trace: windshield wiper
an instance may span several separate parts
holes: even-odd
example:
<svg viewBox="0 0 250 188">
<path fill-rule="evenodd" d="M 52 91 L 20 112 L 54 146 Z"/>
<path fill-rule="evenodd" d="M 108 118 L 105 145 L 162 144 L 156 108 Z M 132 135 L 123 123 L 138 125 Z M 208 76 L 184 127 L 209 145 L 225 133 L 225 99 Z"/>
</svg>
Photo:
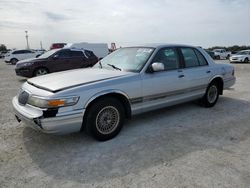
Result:
<svg viewBox="0 0 250 188">
<path fill-rule="evenodd" d="M 106 64 L 112 67 L 114 69 L 122 71 L 122 69 L 118 67 L 114 66 L 116 65 L 110 64 Z"/>
</svg>

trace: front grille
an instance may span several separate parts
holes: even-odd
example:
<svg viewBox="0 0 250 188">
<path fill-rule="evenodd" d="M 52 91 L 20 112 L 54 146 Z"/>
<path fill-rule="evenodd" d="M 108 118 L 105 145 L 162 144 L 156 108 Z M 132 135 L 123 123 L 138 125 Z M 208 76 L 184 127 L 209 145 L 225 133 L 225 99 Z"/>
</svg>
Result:
<svg viewBox="0 0 250 188">
<path fill-rule="evenodd" d="M 24 105 L 28 102 L 29 94 L 25 91 L 21 91 L 19 94 L 18 98 L 18 102 L 22 105 Z"/>
</svg>

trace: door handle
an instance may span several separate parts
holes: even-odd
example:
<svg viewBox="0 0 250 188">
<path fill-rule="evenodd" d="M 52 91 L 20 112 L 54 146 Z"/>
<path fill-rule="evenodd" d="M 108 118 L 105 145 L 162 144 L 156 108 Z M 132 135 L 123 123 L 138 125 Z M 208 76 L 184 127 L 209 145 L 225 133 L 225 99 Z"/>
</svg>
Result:
<svg viewBox="0 0 250 188">
<path fill-rule="evenodd" d="M 179 78 L 183 78 L 185 76 L 183 74 L 178 76 Z"/>
<path fill-rule="evenodd" d="M 207 71 L 205 72 L 207 73 L 211 73 L 211 71 L 209 70 Z"/>
</svg>

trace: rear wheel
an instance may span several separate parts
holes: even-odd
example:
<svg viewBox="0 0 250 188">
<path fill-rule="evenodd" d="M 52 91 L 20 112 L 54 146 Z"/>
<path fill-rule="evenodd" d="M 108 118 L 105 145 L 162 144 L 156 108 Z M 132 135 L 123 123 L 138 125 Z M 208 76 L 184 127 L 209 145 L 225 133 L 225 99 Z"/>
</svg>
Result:
<svg viewBox="0 0 250 188">
<path fill-rule="evenodd" d="M 109 97 L 105 97 L 98 100 L 93 104 L 90 107 L 86 113 L 86 129 L 89 134 L 90 134 L 96 139 L 100 141 L 105 141 L 111 139 L 117 135 L 120 131 L 122 129 L 125 115 L 125 112 L 123 106 L 120 101 L 114 98 Z"/>
<path fill-rule="evenodd" d="M 39 76 L 43 75 L 48 74 L 48 70 L 45 68 L 39 68 L 34 71 L 34 76 Z"/>
<path fill-rule="evenodd" d="M 210 83 L 206 91 L 206 92 L 201 101 L 204 106 L 207 107 L 213 107 L 216 103 L 219 97 L 219 88 L 217 83 L 215 82 L 211 82 L 213 83 Z"/>
<path fill-rule="evenodd" d="M 249 61 L 248 57 L 247 59 L 246 57 L 244 60 L 245 63 L 248 63 Z"/>
<path fill-rule="evenodd" d="M 18 59 L 14 58 L 10 60 L 10 61 L 12 65 L 16 65 L 16 64 L 18 61 Z"/>
</svg>

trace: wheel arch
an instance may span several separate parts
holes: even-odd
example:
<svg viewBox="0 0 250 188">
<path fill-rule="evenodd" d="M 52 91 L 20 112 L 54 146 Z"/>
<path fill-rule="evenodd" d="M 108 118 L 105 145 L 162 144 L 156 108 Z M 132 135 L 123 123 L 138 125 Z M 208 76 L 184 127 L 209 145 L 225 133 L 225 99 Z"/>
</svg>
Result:
<svg viewBox="0 0 250 188">
<path fill-rule="evenodd" d="M 87 110 L 90 106 L 92 104 L 101 98 L 106 97 L 113 97 L 119 100 L 123 105 L 126 113 L 126 117 L 129 118 L 131 117 L 131 106 L 128 95 L 124 92 L 119 90 L 106 90 L 108 91 L 103 91 L 92 96 L 84 106 L 87 112 Z"/>
<path fill-rule="evenodd" d="M 82 126 L 81 131 L 85 129 L 85 127 L 87 120 L 87 116 L 88 110 L 91 106 L 93 104 L 99 100 L 100 99 L 106 97 L 114 97 L 119 100 L 124 107 L 125 113 L 125 117 L 127 118 L 131 118 L 131 105 L 129 101 L 129 98 L 127 94 L 121 91 L 117 90 L 107 90 L 109 91 L 104 91 L 96 94 L 90 98 L 84 106 L 85 110 L 85 112 L 83 118 L 83 122 Z"/>
<path fill-rule="evenodd" d="M 218 84 L 219 88 L 219 94 L 222 95 L 223 94 L 224 82 L 222 77 L 220 76 L 216 76 L 212 78 L 209 83 L 210 84 L 214 82 L 216 82 Z"/>
</svg>

